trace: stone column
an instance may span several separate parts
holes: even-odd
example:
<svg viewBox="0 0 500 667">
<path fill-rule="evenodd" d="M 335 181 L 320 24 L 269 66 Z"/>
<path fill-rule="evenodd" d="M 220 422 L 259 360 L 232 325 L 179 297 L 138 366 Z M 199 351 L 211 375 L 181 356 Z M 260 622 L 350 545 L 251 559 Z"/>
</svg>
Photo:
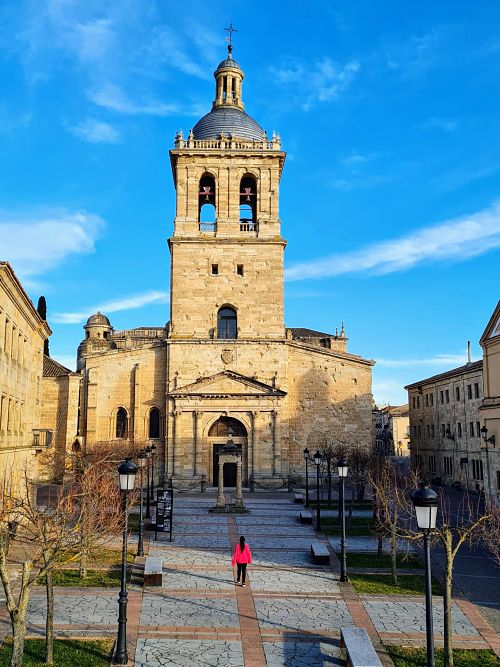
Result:
<svg viewBox="0 0 500 667">
<path fill-rule="evenodd" d="M 182 412 L 178 410 L 174 410 L 173 417 L 173 431 L 174 431 L 173 435 L 172 458 L 172 476 L 174 476 L 176 472 L 176 460 L 179 441 L 178 439 L 179 423 L 179 418 Z"/>
<path fill-rule="evenodd" d="M 216 504 L 217 507 L 225 507 L 224 487 L 223 476 L 223 468 L 224 464 L 223 460 L 219 459 L 218 466 L 219 473 L 218 476 L 218 492 Z"/>
<path fill-rule="evenodd" d="M 256 410 L 250 413 L 251 423 L 251 432 L 250 436 L 251 444 L 251 452 L 250 456 L 251 464 L 251 479 L 255 478 L 256 460 L 256 430 L 255 426 L 257 414 Z"/>
<path fill-rule="evenodd" d="M 273 409 L 272 414 L 273 445 L 273 475 L 281 474 L 281 448 L 279 439 L 278 424 L 278 412 Z"/>
<path fill-rule="evenodd" d="M 235 501 L 235 508 L 243 508 L 242 483 L 242 458 L 238 456 L 237 464 L 236 462 L 237 468 L 236 484 Z"/>
<path fill-rule="evenodd" d="M 232 104 L 233 98 L 233 78 L 232 76 L 228 76 L 226 77 L 227 85 L 227 91 L 226 104 Z"/>
<path fill-rule="evenodd" d="M 199 428 L 201 412 L 196 410 L 193 411 L 194 419 L 194 440 L 193 463 L 193 475 L 196 476 L 199 470 L 199 461 L 200 439 Z"/>
</svg>

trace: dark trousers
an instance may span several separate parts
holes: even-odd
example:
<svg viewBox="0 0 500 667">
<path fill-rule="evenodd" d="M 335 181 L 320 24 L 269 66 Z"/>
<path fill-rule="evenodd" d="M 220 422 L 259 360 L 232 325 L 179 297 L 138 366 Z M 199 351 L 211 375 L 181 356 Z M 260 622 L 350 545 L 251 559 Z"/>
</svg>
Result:
<svg viewBox="0 0 500 667">
<path fill-rule="evenodd" d="M 237 582 L 241 581 L 240 580 L 240 576 L 242 576 L 242 582 L 244 585 L 246 578 L 246 571 L 247 565 L 248 564 L 245 563 L 241 564 L 237 564 Z"/>
</svg>

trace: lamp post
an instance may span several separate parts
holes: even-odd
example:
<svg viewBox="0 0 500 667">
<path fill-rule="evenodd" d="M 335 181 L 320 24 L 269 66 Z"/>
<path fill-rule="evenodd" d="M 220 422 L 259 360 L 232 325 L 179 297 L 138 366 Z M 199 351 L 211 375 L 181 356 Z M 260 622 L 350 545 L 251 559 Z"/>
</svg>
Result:
<svg viewBox="0 0 500 667">
<path fill-rule="evenodd" d="M 480 431 L 482 438 L 485 444 L 486 462 L 486 495 L 485 493 L 486 502 L 490 502 L 491 498 L 491 494 L 490 490 L 491 486 L 490 479 L 490 471 L 489 450 L 488 445 L 490 442 L 494 448 L 496 444 L 496 440 L 495 435 L 488 437 L 488 428 L 484 424 Z"/>
<path fill-rule="evenodd" d="M 149 483 L 150 477 L 150 465 L 149 461 L 150 461 L 152 455 L 150 447 L 146 447 L 144 451 L 146 458 L 147 479 L 146 492 L 146 512 L 145 516 L 149 519 L 151 518 L 150 505 Z"/>
<path fill-rule="evenodd" d="M 151 455 L 151 476 L 150 493 L 150 497 L 151 503 L 154 503 L 154 483 L 155 461 L 155 455 L 156 449 L 157 449 L 155 444 L 150 445 Z"/>
<path fill-rule="evenodd" d="M 317 532 L 321 530 L 320 505 L 320 465 L 322 461 L 322 455 L 318 450 L 314 455 L 314 462 L 316 466 L 317 480 L 317 507 L 316 526 Z"/>
<path fill-rule="evenodd" d="M 139 522 L 138 543 L 137 556 L 144 556 L 143 535 L 144 526 L 143 513 L 143 473 L 144 467 L 146 463 L 146 456 L 143 450 L 138 454 L 138 464 L 140 472 L 140 505 Z"/>
<path fill-rule="evenodd" d="M 430 533 L 435 527 L 437 514 L 438 496 L 430 487 L 428 481 L 422 481 L 419 489 L 412 493 L 411 499 L 415 508 L 417 527 L 422 531 L 424 539 L 425 571 L 426 624 L 427 662 L 427 667 L 435 667 L 434 652 L 433 626 L 432 609 L 432 588 L 430 554 Z"/>
<path fill-rule="evenodd" d="M 304 458 L 305 462 L 306 476 L 306 488 L 305 507 L 309 507 L 309 492 L 308 473 L 309 453 L 310 455 L 309 449 L 306 447 L 303 451 Z"/>
<path fill-rule="evenodd" d="M 127 498 L 128 493 L 134 489 L 137 466 L 131 462 L 131 458 L 127 458 L 118 466 L 119 481 L 122 498 L 123 532 L 121 574 L 121 585 L 118 602 L 119 602 L 118 631 L 116 649 L 113 663 L 123 665 L 128 663 L 128 658 L 126 642 L 126 626 L 127 620 L 126 616 L 127 606 L 127 547 L 128 521 Z"/>
<path fill-rule="evenodd" d="M 340 495 L 339 502 L 341 509 L 341 569 L 340 582 L 347 582 L 348 580 L 346 564 L 346 548 L 345 525 L 345 493 L 344 485 L 348 472 L 348 464 L 343 458 L 337 462 L 339 480 L 340 478 Z"/>
</svg>

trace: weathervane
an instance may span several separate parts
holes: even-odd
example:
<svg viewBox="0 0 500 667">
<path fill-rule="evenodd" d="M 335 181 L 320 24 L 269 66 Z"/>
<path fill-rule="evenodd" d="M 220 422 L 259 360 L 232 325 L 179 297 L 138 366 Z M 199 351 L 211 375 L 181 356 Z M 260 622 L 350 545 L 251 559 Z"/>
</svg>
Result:
<svg viewBox="0 0 500 667">
<path fill-rule="evenodd" d="M 226 37 L 226 42 L 228 42 L 228 52 L 231 53 L 232 51 L 232 39 L 233 33 L 237 32 L 237 29 L 233 27 L 232 22 L 231 22 L 229 27 L 224 29 L 229 33 L 229 37 Z"/>
</svg>

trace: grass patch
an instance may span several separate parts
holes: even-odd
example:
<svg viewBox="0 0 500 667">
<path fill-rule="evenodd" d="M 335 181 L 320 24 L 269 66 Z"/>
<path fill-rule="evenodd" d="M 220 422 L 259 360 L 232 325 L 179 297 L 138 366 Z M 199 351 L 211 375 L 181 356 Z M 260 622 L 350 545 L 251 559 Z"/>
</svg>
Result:
<svg viewBox="0 0 500 667">
<path fill-rule="evenodd" d="M 91 558 L 90 562 L 96 564 L 100 564 L 121 565 L 122 553 L 121 549 L 101 549 L 97 558 Z M 135 559 L 135 551 L 128 551 L 127 556 L 127 563 L 133 563 Z"/>
<path fill-rule="evenodd" d="M 349 521 L 346 516 L 346 527 L 365 526 L 369 527 L 372 523 L 371 520 L 365 517 L 352 517 Z M 341 525 L 336 517 L 321 517 L 321 523 L 328 526 L 333 527 L 338 526 L 340 530 Z"/>
<path fill-rule="evenodd" d="M 347 553 L 347 566 L 350 567 L 377 568 L 390 568 L 390 555 L 385 553 L 383 554 L 381 558 L 377 558 L 376 554 L 370 553 L 353 553 Z M 413 555 L 406 556 L 402 554 L 397 554 L 397 567 L 402 568 L 408 568 L 419 569 L 423 568 L 423 565 L 419 558 Z M 340 557 L 340 553 L 336 555 Z"/>
<path fill-rule="evenodd" d="M 373 536 L 374 534 L 367 525 L 363 526 L 352 526 L 346 529 L 346 536 L 348 537 Z M 338 536 L 341 534 L 341 530 L 340 526 L 330 526 L 324 527 L 322 522 L 322 531 L 325 535 Z"/>
<path fill-rule="evenodd" d="M 349 576 L 349 580 L 358 594 L 381 595 L 424 595 L 424 589 L 425 585 L 423 575 L 398 575 L 399 582 L 397 586 L 393 584 L 390 575 L 374 574 L 362 574 L 354 573 Z M 432 583 L 432 591 L 434 595 L 442 595 L 442 589 L 438 581 L 433 578 Z"/>
<path fill-rule="evenodd" d="M 113 646 L 113 640 L 106 639 L 97 640 L 55 639 L 54 644 L 54 667 L 68 667 L 72 665 L 80 667 L 109 667 L 111 651 Z M 40 667 L 44 665 L 45 640 L 41 639 L 27 639 L 25 645 L 23 667 Z M 9 637 L 0 648 L 0 667 L 11 667 L 12 643 Z"/>
<path fill-rule="evenodd" d="M 453 654 L 455 667 L 498 667 L 498 659 L 492 651 L 488 650 L 478 650 L 454 649 Z M 386 645 L 385 647 L 387 651 L 394 663 L 395 667 L 426 667 L 426 651 L 422 648 L 414 648 Z M 443 649 L 435 649 L 436 667 L 443 667 Z"/>
<path fill-rule="evenodd" d="M 86 578 L 80 578 L 78 569 L 55 569 L 53 572 L 53 585 L 63 587 L 102 587 L 106 588 L 113 587 L 119 587 L 121 574 L 120 569 L 116 568 L 111 568 L 104 570 L 96 570 L 88 569 Z M 39 582 L 40 586 L 45 584 L 44 576 Z M 128 566 L 128 577 L 130 577 L 132 567 Z"/>
</svg>

